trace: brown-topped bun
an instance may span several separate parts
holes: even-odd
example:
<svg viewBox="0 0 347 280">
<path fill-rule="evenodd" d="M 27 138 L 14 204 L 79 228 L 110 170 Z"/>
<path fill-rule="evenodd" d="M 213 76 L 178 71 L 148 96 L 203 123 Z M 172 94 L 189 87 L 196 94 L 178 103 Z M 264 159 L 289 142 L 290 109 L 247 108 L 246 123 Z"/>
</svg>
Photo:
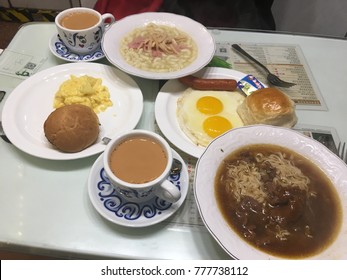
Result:
<svg viewBox="0 0 347 280">
<path fill-rule="evenodd" d="M 297 123 L 297 117 L 295 111 L 295 105 L 293 101 L 285 94 L 279 90 L 275 88 L 264 88 L 256 91 L 249 95 L 238 108 L 237 111 L 245 125 L 260 124 L 265 124 L 277 126 L 288 127 L 292 127 Z"/>
<path fill-rule="evenodd" d="M 49 115 L 44 124 L 44 132 L 46 137 L 50 143 L 60 150 L 66 152 L 78 152 L 83 150 L 93 144 L 99 136 L 99 121 L 95 112 L 87 106 L 78 104 L 73 105 L 66 105 L 55 110 Z"/>
</svg>

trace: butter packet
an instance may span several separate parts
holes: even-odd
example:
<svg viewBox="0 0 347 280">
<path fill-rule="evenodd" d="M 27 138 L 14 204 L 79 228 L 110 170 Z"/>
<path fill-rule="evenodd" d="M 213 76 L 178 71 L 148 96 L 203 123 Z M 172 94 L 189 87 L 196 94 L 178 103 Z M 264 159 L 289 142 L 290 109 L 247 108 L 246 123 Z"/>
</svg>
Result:
<svg viewBox="0 0 347 280">
<path fill-rule="evenodd" d="M 242 91 L 248 96 L 258 89 L 264 88 L 263 84 L 257 79 L 252 75 L 247 75 L 238 82 L 237 87 Z"/>
</svg>

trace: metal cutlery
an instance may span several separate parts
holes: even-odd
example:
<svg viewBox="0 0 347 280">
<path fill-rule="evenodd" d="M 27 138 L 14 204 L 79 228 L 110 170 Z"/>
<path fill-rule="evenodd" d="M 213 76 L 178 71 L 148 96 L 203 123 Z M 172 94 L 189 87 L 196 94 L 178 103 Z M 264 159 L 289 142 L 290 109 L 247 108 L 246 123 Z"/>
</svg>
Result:
<svg viewBox="0 0 347 280">
<path fill-rule="evenodd" d="M 2 126 L 2 122 L 0 120 L 0 138 L 2 138 L 5 142 L 10 143 L 11 143 L 9 139 L 7 138 L 5 134 Z"/>
<path fill-rule="evenodd" d="M 297 84 L 289 82 L 287 82 L 282 80 L 277 76 L 270 72 L 266 66 L 261 63 L 256 59 L 249 54 L 244 50 L 237 44 L 233 44 L 232 47 L 232 48 L 236 50 L 243 55 L 249 59 L 254 62 L 264 70 L 267 74 L 267 80 L 272 84 L 276 86 L 281 87 L 288 88 L 293 86 Z"/>
<path fill-rule="evenodd" d="M 100 140 L 104 143 L 103 144 L 107 145 L 111 140 L 112 139 L 108 137 L 104 137 Z"/>
<path fill-rule="evenodd" d="M 345 142 L 341 143 L 341 141 L 338 145 L 337 150 L 337 154 L 346 164 L 347 162 L 347 153 L 346 144 Z"/>
<path fill-rule="evenodd" d="M 181 161 L 175 158 L 173 160 L 172 166 L 170 171 L 170 175 L 176 175 L 180 173 L 182 169 L 182 165 Z"/>
<path fill-rule="evenodd" d="M 11 143 L 9 139 L 6 136 L 3 129 L 1 119 L 0 120 L 0 138 L 2 138 L 5 142 L 10 143 Z M 5 98 L 6 91 L 0 90 L 0 104 L 2 100 L 3 102 L 4 96 Z M 0 118 L 1 116 L 1 110 L 0 112 Z"/>
<path fill-rule="evenodd" d="M 0 90 L 0 102 L 4 99 L 6 92 L 2 90 Z"/>
</svg>

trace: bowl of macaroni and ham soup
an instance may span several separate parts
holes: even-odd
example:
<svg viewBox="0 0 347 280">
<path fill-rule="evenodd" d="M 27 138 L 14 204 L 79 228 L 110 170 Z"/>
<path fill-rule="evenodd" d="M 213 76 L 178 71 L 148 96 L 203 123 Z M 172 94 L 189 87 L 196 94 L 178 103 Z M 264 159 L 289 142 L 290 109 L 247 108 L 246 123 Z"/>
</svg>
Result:
<svg viewBox="0 0 347 280">
<path fill-rule="evenodd" d="M 103 38 L 102 47 L 106 57 L 113 65 L 130 74 L 141 77 L 153 79 L 172 79 L 182 77 L 196 72 L 208 64 L 211 60 L 215 52 L 215 43 L 213 38 L 205 27 L 199 23 L 187 17 L 174 14 L 157 12 L 159 13 L 145 13 L 128 16 L 116 22 L 108 29 Z"/>
</svg>

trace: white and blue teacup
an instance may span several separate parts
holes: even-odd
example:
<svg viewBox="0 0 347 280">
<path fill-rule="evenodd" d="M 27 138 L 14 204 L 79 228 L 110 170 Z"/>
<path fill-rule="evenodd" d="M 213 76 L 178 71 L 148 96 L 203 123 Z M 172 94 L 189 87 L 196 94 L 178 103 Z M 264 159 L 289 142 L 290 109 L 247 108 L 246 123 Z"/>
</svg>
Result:
<svg viewBox="0 0 347 280">
<path fill-rule="evenodd" d="M 173 161 L 173 154 L 171 148 L 164 138 L 154 132 L 138 129 L 127 132 L 113 139 L 108 143 L 103 156 L 104 169 L 108 178 L 109 178 L 111 184 L 117 191 L 120 194 L 129 201 L 140 203 L 149 200 L 155 196 L 172 203 L 177 202 L 181 196 L 179 189 L 172 183 L 168 180 Z M 165 152 L 167 160 L 164 171 L 156 178 L 151 181 L 144 183 L 129 183 L 117 177 L 111 169 L 110 164 L 110 157 L 115 148 L 121 143 L 135 136 L 135 137 L 142 136 L 152 139 L 161 146 L 162 150 Z"/>
<path fill-rule="evenodd" d="M 85 54 L 90 53 L 96 50 L 100 46 L 103 35 L 105 31 L 115 20 L 114 16 L 110 13 L 106 13 L 101 15 L 99 12 L 89 8 L 79 7 L 64 10 L 57 15 L 55 19 L 55 24 L 60 38 L 69 50 L 74 53 L 81 54 Z M 80 13 L 88 13 L 93 15 L 97 17 L 97 22 L 92 26 L 87 28 L 81 29 L 72 29 L 65 27 L 61 24 L 63 19 L 66 17 L 73 16 Z"/>
</svg>

